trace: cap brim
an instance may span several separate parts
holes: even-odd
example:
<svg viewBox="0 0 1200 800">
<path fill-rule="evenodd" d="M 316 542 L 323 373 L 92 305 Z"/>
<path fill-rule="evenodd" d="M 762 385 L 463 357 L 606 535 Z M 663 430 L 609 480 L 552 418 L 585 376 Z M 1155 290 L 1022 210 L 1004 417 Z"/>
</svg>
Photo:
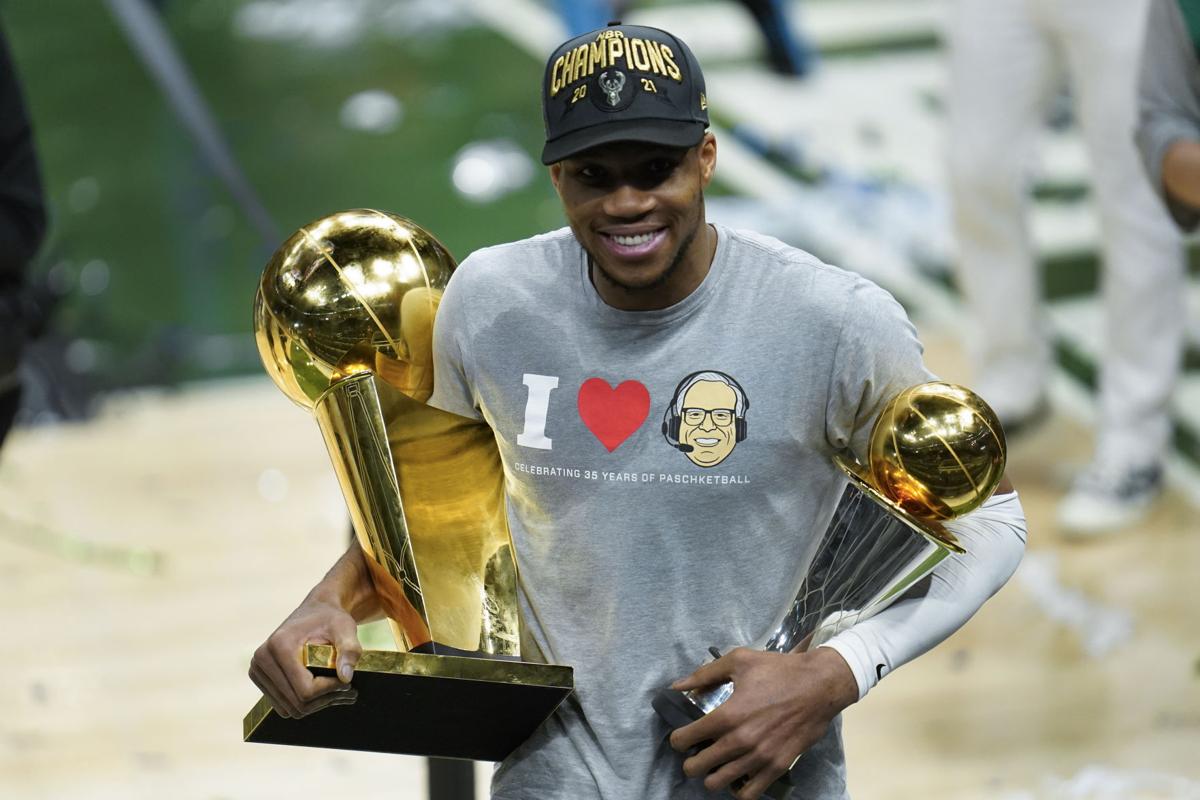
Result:
<svg viewBox="0 0 1200 800">
<path fill-rule="evenodd" d="M 590 127 L 564 135 L 546 144 L 542 153 L 542 164 L 549 165 L 597 146 L 616 142 L 629 141 L 678 147 L 691 147 L 700 143 L 708 126 L 702 122 L 686 122 L 675 120 L 640 119 L 628 120 Z"/>
</svg>

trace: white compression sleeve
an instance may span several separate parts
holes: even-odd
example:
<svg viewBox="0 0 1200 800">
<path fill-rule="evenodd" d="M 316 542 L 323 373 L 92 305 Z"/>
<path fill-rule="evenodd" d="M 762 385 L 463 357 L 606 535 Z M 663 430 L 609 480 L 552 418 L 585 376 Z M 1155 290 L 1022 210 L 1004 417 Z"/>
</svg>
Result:
<svg viewBox="0 0 1200 800">
<path fill-rule="evenodd" d="M 958 537 L 967 552 L 962 555 L 953 555 L 939 564 L 928 580 L 928 590 L 922 595 L 907 594 L 886 609 L 838 634 L 822 645 L 836 650 L 850 666 L 858 683 L 860 699 L 887 673 L 922 654 L 947 638 L 967 621 L 1004 584 L 1017 568 L 1023 554 L 1026 540 L 1026 521 L 1019 499 L 1014 492 L 994 496 L 969 515 L 944 524 Z"/>
</svg>

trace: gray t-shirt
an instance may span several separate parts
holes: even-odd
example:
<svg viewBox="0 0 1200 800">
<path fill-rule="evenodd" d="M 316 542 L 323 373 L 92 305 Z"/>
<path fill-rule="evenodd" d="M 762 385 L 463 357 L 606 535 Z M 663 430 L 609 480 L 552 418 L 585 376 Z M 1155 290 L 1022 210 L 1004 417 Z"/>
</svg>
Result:
<svg viewBox="0 0 1200 800">
<path fill-rule="evenodd" d="M 504 800 L 710 798 L 699 780 L 687 780 L 650 701 L 655 691 L 700 666 L 712 645 L 725 649 L 762 640 L 788 607 L 845 485 L 830 456 L 849 445 L 861 453 L 872 422 L 885 401 L 902 389 L 928 379 L 915 331 L 894 298 L 868 281 L 767 237 L 717 226 L 718 246 L 709 275 L 688 298 L 664 310 L 631 312 L 607 306 L 590 283 L 586 256 L 569 229 L 475 252 L 455 272 L 440 307 L 435 331 L 436 383 L 432 404 L 450 412 L 486 420 L 495 432 L 504 462 L 510 523 L 520 577 L 524 658 L 574 666 L 576 693 L 494 774 L 493 796 Z M 840 725 L 835 724 L 793 771 L 805 800 L 846 796 Z"/>
</svg>

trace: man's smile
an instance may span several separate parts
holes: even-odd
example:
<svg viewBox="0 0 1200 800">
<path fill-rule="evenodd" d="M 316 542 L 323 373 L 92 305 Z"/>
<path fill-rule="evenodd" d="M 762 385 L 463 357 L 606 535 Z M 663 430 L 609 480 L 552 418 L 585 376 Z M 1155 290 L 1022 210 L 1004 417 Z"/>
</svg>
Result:
<svg viewBox="0 0 1200 800">
<path fill-rule="evenodd" d="M 692 440 L 696 443 L 695 444 L 705 447 L 710 447 L 719 444 L 721 440 L 719 438 L 705 437 L 697 437 Z"/>
<path fill-rule="evenodd" d="M 612 254 L 620 258 L 631 259 L 644 257 L 653 253 L 662 245 L 666 238 L 667 228 L 657 228 L 652 230 L 631 232 L 601 232 L 600 237 L 607 250 Z"/>
</svg>

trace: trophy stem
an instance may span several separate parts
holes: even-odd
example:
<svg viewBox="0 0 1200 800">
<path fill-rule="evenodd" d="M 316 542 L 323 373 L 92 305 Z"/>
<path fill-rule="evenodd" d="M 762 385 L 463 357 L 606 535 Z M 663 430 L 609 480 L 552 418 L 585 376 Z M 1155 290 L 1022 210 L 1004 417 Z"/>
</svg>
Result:
<svg viewBox="0 0 1200 800">
<path fill-rule="evenodd" d="M 352 520 L 353 526 L 385 614 L 389 618 L 398 646 L 407 651 L 431 641 L 430 628 L 377 390 L 370 373 L 361 373 L 335 383 L 315 404 L 314 413 L 325 441 Z"/>
</svg>

